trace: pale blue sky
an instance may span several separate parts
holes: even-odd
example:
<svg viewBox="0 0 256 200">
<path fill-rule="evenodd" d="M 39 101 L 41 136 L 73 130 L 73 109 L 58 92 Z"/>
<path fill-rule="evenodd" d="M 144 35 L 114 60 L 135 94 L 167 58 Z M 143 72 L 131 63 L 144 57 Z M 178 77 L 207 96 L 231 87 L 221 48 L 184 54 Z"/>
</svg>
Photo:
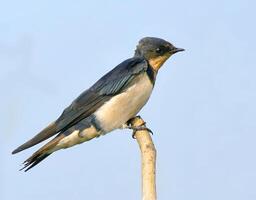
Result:
<svg viewBox="0 0 256 200">
<path fill-rule="evenodd" d="M 157 169 L 157 189 L 160 200 L 227 200 L 256 200 L 256 163 L 255 159 L 256 123 L 256 58 L 255 0 L 201 1 L 149 1 L 119 1 L 115 0 L 101 1 L 46 1 L 0 1 L 0 88 L 1 92 L 0 109 L 1 113 L 0 142 L 1 179 L 0 200 L 20 200 L 35 199 L 39 200 L 74 199 L 121 199 L 125 200 L 140 199 L 140 157 L 136 141 L 132 139 L 130 131 L 116 131 L 100 138 L 64 151 L 58 151 L 28 173 L 19 172 L 20 164 L 40 146 L 14 156 L 10 154 L 13 149 L 34 135 L 50 122 L 55 119 L 70 102 L 105 73 L 125 59 L 132 56 L 136 45 L 139 39 L 146 36 L 161 37 L 187 50 L 172 57 L 160 71 L 152 97 L 140 114 L 155 133 L 153 137 L 158 152 Z"/>
</svg>

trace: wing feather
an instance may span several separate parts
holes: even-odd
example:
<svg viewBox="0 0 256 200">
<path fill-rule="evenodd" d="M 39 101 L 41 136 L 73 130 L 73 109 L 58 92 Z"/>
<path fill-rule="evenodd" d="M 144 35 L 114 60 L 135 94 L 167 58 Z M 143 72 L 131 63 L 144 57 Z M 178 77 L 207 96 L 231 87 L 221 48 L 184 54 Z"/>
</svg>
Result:
<svg viewBox="0 0 256 200">
<path fill-rule="evenodd" d="M 30 140 L 19 147 L 13 151 L 13 154 L 21 151 L 31 147 L 47 139 L 60 132 L 62 132 L 68 129 L 78 122 L 94 113 L 94 112 L 112 97 L 117 94 L 125 90 L 130 81 L 137 75 L 142 72 L 147 70 L 148 66 L 147 62 L 144 58 L 138 57 L 134 57 L 129 59 L 128 59 L 121 63 L 95 83 L 92 87 L 82 93 L 78 98 L 73 101 L 71 105 L 67 107 L 56 121 L 51 125 L 46 128 Z"/>
<path fill-rule="evenodd" d="M 79 96 L 70 106 L 66 108 L 62 114 L 56 122 L 58 127 L 58 131 L 62 131 L 66 130 L 79 121 L 91 115 L 101 106 L 112 97 L 126 89 L 126 87 L 131 80 L 138 74 L 142 72 L 147 70 L 147 62 L 142 58 L 131 58 L 118 65 L 118 66 L 104 76 L 98 81 L 94 85 Z"/>
</svg>

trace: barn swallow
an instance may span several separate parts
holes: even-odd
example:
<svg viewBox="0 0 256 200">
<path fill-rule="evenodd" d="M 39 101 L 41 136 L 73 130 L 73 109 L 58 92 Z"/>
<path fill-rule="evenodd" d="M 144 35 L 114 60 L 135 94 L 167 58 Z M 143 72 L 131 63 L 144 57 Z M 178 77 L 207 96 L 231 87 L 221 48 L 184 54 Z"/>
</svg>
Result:
<svg viewBox="0 0 256 200">
<path fill-rule="evenodd" d="M 93 85 L 74 100 L 62 113 L 57 120 L 52 123 L 31 139 L 14 150 L 11 154 L 15 154 L 33 146 L 55 135 L 55 137 L 38 150 L 30 157 L 24 161 L 24 165 L 23 170 L 27 171 L 39 163 L 55 151 L 62 149 L 68 148 L 100 136 L 119 128 L 129 128 L 135 130 L 141 129 L 138 127 L 133 127 L 127 123 L 135 116 L 147 102 L 153 90 L 158 71 L 167 59 L 174 54 L 185 49 L 175 47 L 169 42 L 159 38 L 150 37 L 146 37 L 140 40 L 136 48 L 134 56 L 124 61 L 118 65 L 101 78 Z"/>
</svg>

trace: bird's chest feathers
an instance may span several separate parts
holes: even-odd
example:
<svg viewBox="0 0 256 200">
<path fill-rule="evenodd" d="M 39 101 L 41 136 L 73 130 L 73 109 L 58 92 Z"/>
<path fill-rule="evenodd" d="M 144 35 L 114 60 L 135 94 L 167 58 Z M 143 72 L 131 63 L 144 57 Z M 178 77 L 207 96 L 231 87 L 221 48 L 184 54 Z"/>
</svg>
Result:
<svg viewBox="0 0 256 200">
<path fill-rule="evenodd" d="M 145 104 L 148 100 L 152 92 L 153 86 L 149 78 L 145 72 L 134 79 L 129 88 L 125 91 L 113 97 L 100 108 L 96 112 L 95 114 L 101 125 L 103 129 L 107 132 L 120 127 L 125 123 L 131 118 L 135 116 Z"/>
</svg>

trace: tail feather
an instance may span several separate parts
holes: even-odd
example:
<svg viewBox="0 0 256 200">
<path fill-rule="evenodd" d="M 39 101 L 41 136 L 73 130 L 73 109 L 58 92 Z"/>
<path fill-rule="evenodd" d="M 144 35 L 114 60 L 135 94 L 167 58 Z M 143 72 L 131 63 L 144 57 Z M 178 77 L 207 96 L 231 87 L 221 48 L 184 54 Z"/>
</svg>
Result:
<svg viewBox="0 0 256 200">
<path fill-rule="evenodd" d="M 25 173 L 26 172 L 38 164 L 43 160 L 48 157 L 51 153 L 45 153 L 45 154 L 34 156 L 33 159 L 27 160 L 23 163 L 24 165 L 24 167 L 20 169 L 20 171 L 24 169 Z"/>
<path fill-rule="evenodd" d="M 16 154 L 17 153 L 33 146 L 51 137 L 56 134 L 57 134 L 57 126 L 55 122 L 53 122 L 34 137 L 14 150 L 12 153 L 12 154 Z"/>
<path fill-rule="evenodd" d="M 60 134 L 57 136 L 42 147 L 26 160 L 23 162 L 24 166 L 24 167 L 19 170 L 24 170 L 25 172 L 29 170 L 33 167 L 40 163 L 40 162 L 46 158 L 52 153 L 58 149 L 55 148 L 58 143 L 65 135 L 64 134 Z"/>
</svg>

